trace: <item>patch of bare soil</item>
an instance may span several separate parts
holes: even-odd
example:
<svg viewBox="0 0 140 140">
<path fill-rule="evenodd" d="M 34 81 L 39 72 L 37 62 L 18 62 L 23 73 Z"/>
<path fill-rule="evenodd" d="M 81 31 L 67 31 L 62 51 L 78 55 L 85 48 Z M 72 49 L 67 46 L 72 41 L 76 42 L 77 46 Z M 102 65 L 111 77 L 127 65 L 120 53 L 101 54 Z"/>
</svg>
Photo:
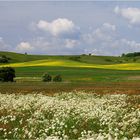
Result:
<svg viewBox="0 0 140 140">
<path fill-rule="evenodd" d="M 136 75 L 138 76 L 130 76 L 129 75 L 128 80 L 140 80 L 140 75 Z"/>
</svg>

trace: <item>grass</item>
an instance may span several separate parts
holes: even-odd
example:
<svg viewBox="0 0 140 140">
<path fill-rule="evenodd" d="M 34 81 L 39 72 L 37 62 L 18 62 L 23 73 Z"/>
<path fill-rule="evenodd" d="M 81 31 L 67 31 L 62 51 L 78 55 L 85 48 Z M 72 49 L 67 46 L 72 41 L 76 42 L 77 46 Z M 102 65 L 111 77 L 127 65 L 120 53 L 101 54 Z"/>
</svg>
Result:
<svg viewBox="0 0 140 140">
<path fill-rule="evenodd" d="M 92 55 L 94 56 L 84 55 L 65 55 L 61 56 L 63 55 L 58 56 L 42 55 L 38 55 L 22 54 L 11 52 L 4 52 L 0 51 L 0 56 L 5 55 L 10 58 L 11 58 L 10 63 L 25 62 L 39 60 L 49 59 L 58 60 L 73 60 L 77 62 L 81 62 L 91 64 L 103 64 L 101 65 L 108 64 L 115 64 L 128 63 L 132 63 L 134 62 L 139 63 L 140 61 L 140 57 L 135 57 L 135 60 L 132 56 L 132 58 L 128 57 L 124 57 L 108 56 L 96 56 Z"/>
<path fill-rule="evenodd" d="M 17 77 L 40 77 L 44 74 L 43 73 L 47 72 L 53 76 L 59 74 L 63 77 L 63 81 L 69 82 L 76 81 L 81 82 L 85 81 L 89 82 L 106 81 L 127 81 L 129 76 L 136 76 L 140 75 L 140 71 L 134 71 L 128 70 L 130 71 L 114 70 L 99 69 L 87 68 L 81 68 L 63 67 L 41 67 L 37 66 L 39 67 L 20 67 L 16 68 L 16 73 Z M 138 81 L 140 80 L 140 79 L 135 79 Z"/>
<path fill-rule="evenodd" d="M 52 91 L 56 92 L 57 90 L 62 91 L 70 91 L 75 89 L 79 89 L 83 90 L 84 88 L 93 90 L 94 88 L 98 91 L 102 93 L 104 92 L 103 89 L 112 91 L 113 89 L 125 92 L 126 93 L 136 93 L 140 92 L 139 90 L 140 76 L 140 66 L 139 59 L 134 63 L 132 58 L 128 58 L 108 56 L 89 56 L 85 55 L 77 56 L 57 56 L 35 55 L 30 55 L 20 54 L 8 52 L 0 52 L 0 55 L 5 55 L 12 58 L 10 63 L 6 64 L 0 64 L 0 67 L 7 66 L 11 66 L 15 68 L 16 72 L 16 83 L 12 83 L 4 84 L 0 83 L 0 87 L 2 91 L 9 91 L 9 88 L 13 90 L 19 91 L 18 88 L 22 90 L 26 89 L 28 91 L 33 91 L 33 88 L 40 91 L 44 90 L 48 92 L 52 92 Z M 60 74 L 63 79 L 63 83 L 58 84 L 54 83 L 50 83 L 50 88 L 48 88 L 48 84 L 41 82 L 41 76 L 46 72 L 53 76 Z M 36 89 L 36 85 L 41 86 L 37 88 Z M 104 84 L 106 87 L 99 85 Z M 119 83 L 123 83 L 121 87 Z M 128 85 L 125 83 L 131 83 Z M 132 84 L 135 83 L 135 87 L 134 84 Z M 118 88 L 115 87 L 118 86 Z"/>
</svg>

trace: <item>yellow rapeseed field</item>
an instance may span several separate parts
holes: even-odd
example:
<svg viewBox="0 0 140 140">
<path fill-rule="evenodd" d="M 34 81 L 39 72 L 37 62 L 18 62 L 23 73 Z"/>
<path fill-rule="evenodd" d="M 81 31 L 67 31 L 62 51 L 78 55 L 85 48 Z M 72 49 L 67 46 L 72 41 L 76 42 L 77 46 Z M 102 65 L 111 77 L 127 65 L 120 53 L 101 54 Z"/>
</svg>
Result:
<svg viewBox="0 0 140 140">
<path fill-rule="evenodd" d="M 46 59 L 48 60 L 44 59 L 46 60 L 40 60 L 25 62 L 15 63 L 0 65 L 0 67 L 6 66 L 17 67 L 21 67 L 36 66 L 52 66 L 67 67 L 76 67 L 91 68 L 96 68 L 109 69 L 124 70 L 140 70 L 140 63 L 131 63 L 115 64 L 107 65 L 95 64 L 91 64 L 79 62 L 74 61 L 70 60 L 62 60 Z"/>
</svg>

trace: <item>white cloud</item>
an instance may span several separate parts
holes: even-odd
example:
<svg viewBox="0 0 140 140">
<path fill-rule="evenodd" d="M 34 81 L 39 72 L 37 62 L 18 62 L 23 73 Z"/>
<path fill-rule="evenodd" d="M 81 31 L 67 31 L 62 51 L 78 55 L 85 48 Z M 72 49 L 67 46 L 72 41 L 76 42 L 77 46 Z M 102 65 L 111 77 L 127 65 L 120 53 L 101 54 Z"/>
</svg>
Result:
<svg viewBox="0 0 140 140">
<path fill-rule="evenodd" d="M 1 36 L 0 38 L 0 51 L 9 51 L 11 47 L 11 46 L 6 43 L 5 42 Z"/>
<path fill-rule="evenodd" d="M 39 53 L 44 54 L 56 55 L 57 54 L 78 54 L 80 50 L 79 44 L 79 40 L 69 39 L 58 38 L 52 37 L 47 39 L 44 37 L 38 37 L 34 39 L 29 41 L 30 42 L 22 42 L 18 44 L 20 45 L 17 45 L 16 50 L 18 52 L 22 52 L 22 53 L 26 52 L 35 54 Z"/>
<path fill-rule="evenodd" d="M 113 36 L 115 31 L 116 31 L 116 26 L 110 23 L 105 23 L 99 28 L 95 29 L 92 33 L 84 34 L 82 37 L 84 41 L 90 44 L 97 42 L 104 41 L 109 42 L 113 39 L 112 36 Z"/>
<path fill-rule="evenodd" d="M 76 27 L 72 21 L 65 18 L 59 18 L 55 20 L 54 20 L 51 22 L 46 21 L 44 20 L 40 20 L 37 25 L 38 28 L 42 30 L 50 33 L 54 36 L 58 36 L 64 34 L 71 33 L 75 32 Z"/>
<path fill-rule="evenodd" d="M 79 45 L 81 43 L 77 40 L 69 39 L 66 39 L 65 42 L 65 47 L 69 48 L 73 48 Z"/>
<path fill-rule="evenodd" d="M 16 50 L 18 52 L 24 53 L 25 52 L 30 52 L 34 50 L 34 47 L 28 42 L 21 42 L 21 43 L 17 45 Z"/>
<path fill-rule="evenodd" d="M 115 31 L 116 30 L 116 26 L 110 23 L 105 23 L 103 24 L 103 28 L 106 28 L 104 29 Z"/>
<path fill-rule="evenodd" d="M 119 15 L 120 15 L 129 21 L 130 24 L 140 24 L 140 8 L 134 8 L 130 7 L 126 8 L 121 8 L 118 6 L 117 5 L 114 9 L 114 12 Z"/>
</svg>

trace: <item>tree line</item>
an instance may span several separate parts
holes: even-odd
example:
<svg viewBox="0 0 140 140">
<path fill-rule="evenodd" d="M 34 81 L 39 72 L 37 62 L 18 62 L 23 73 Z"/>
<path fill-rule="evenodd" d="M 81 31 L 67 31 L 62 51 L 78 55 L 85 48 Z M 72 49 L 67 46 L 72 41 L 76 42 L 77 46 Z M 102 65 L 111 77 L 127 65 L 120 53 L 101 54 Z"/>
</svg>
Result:
<svg viewBox="0 0 140 140">
<path fill-rule="evenodd" d="M 135 53 L 130 53 L 124 54 L 123 52 L 122 57 L 135 57 L 140 56 L 140 52 L 133 52 Z"/>
</svg>

